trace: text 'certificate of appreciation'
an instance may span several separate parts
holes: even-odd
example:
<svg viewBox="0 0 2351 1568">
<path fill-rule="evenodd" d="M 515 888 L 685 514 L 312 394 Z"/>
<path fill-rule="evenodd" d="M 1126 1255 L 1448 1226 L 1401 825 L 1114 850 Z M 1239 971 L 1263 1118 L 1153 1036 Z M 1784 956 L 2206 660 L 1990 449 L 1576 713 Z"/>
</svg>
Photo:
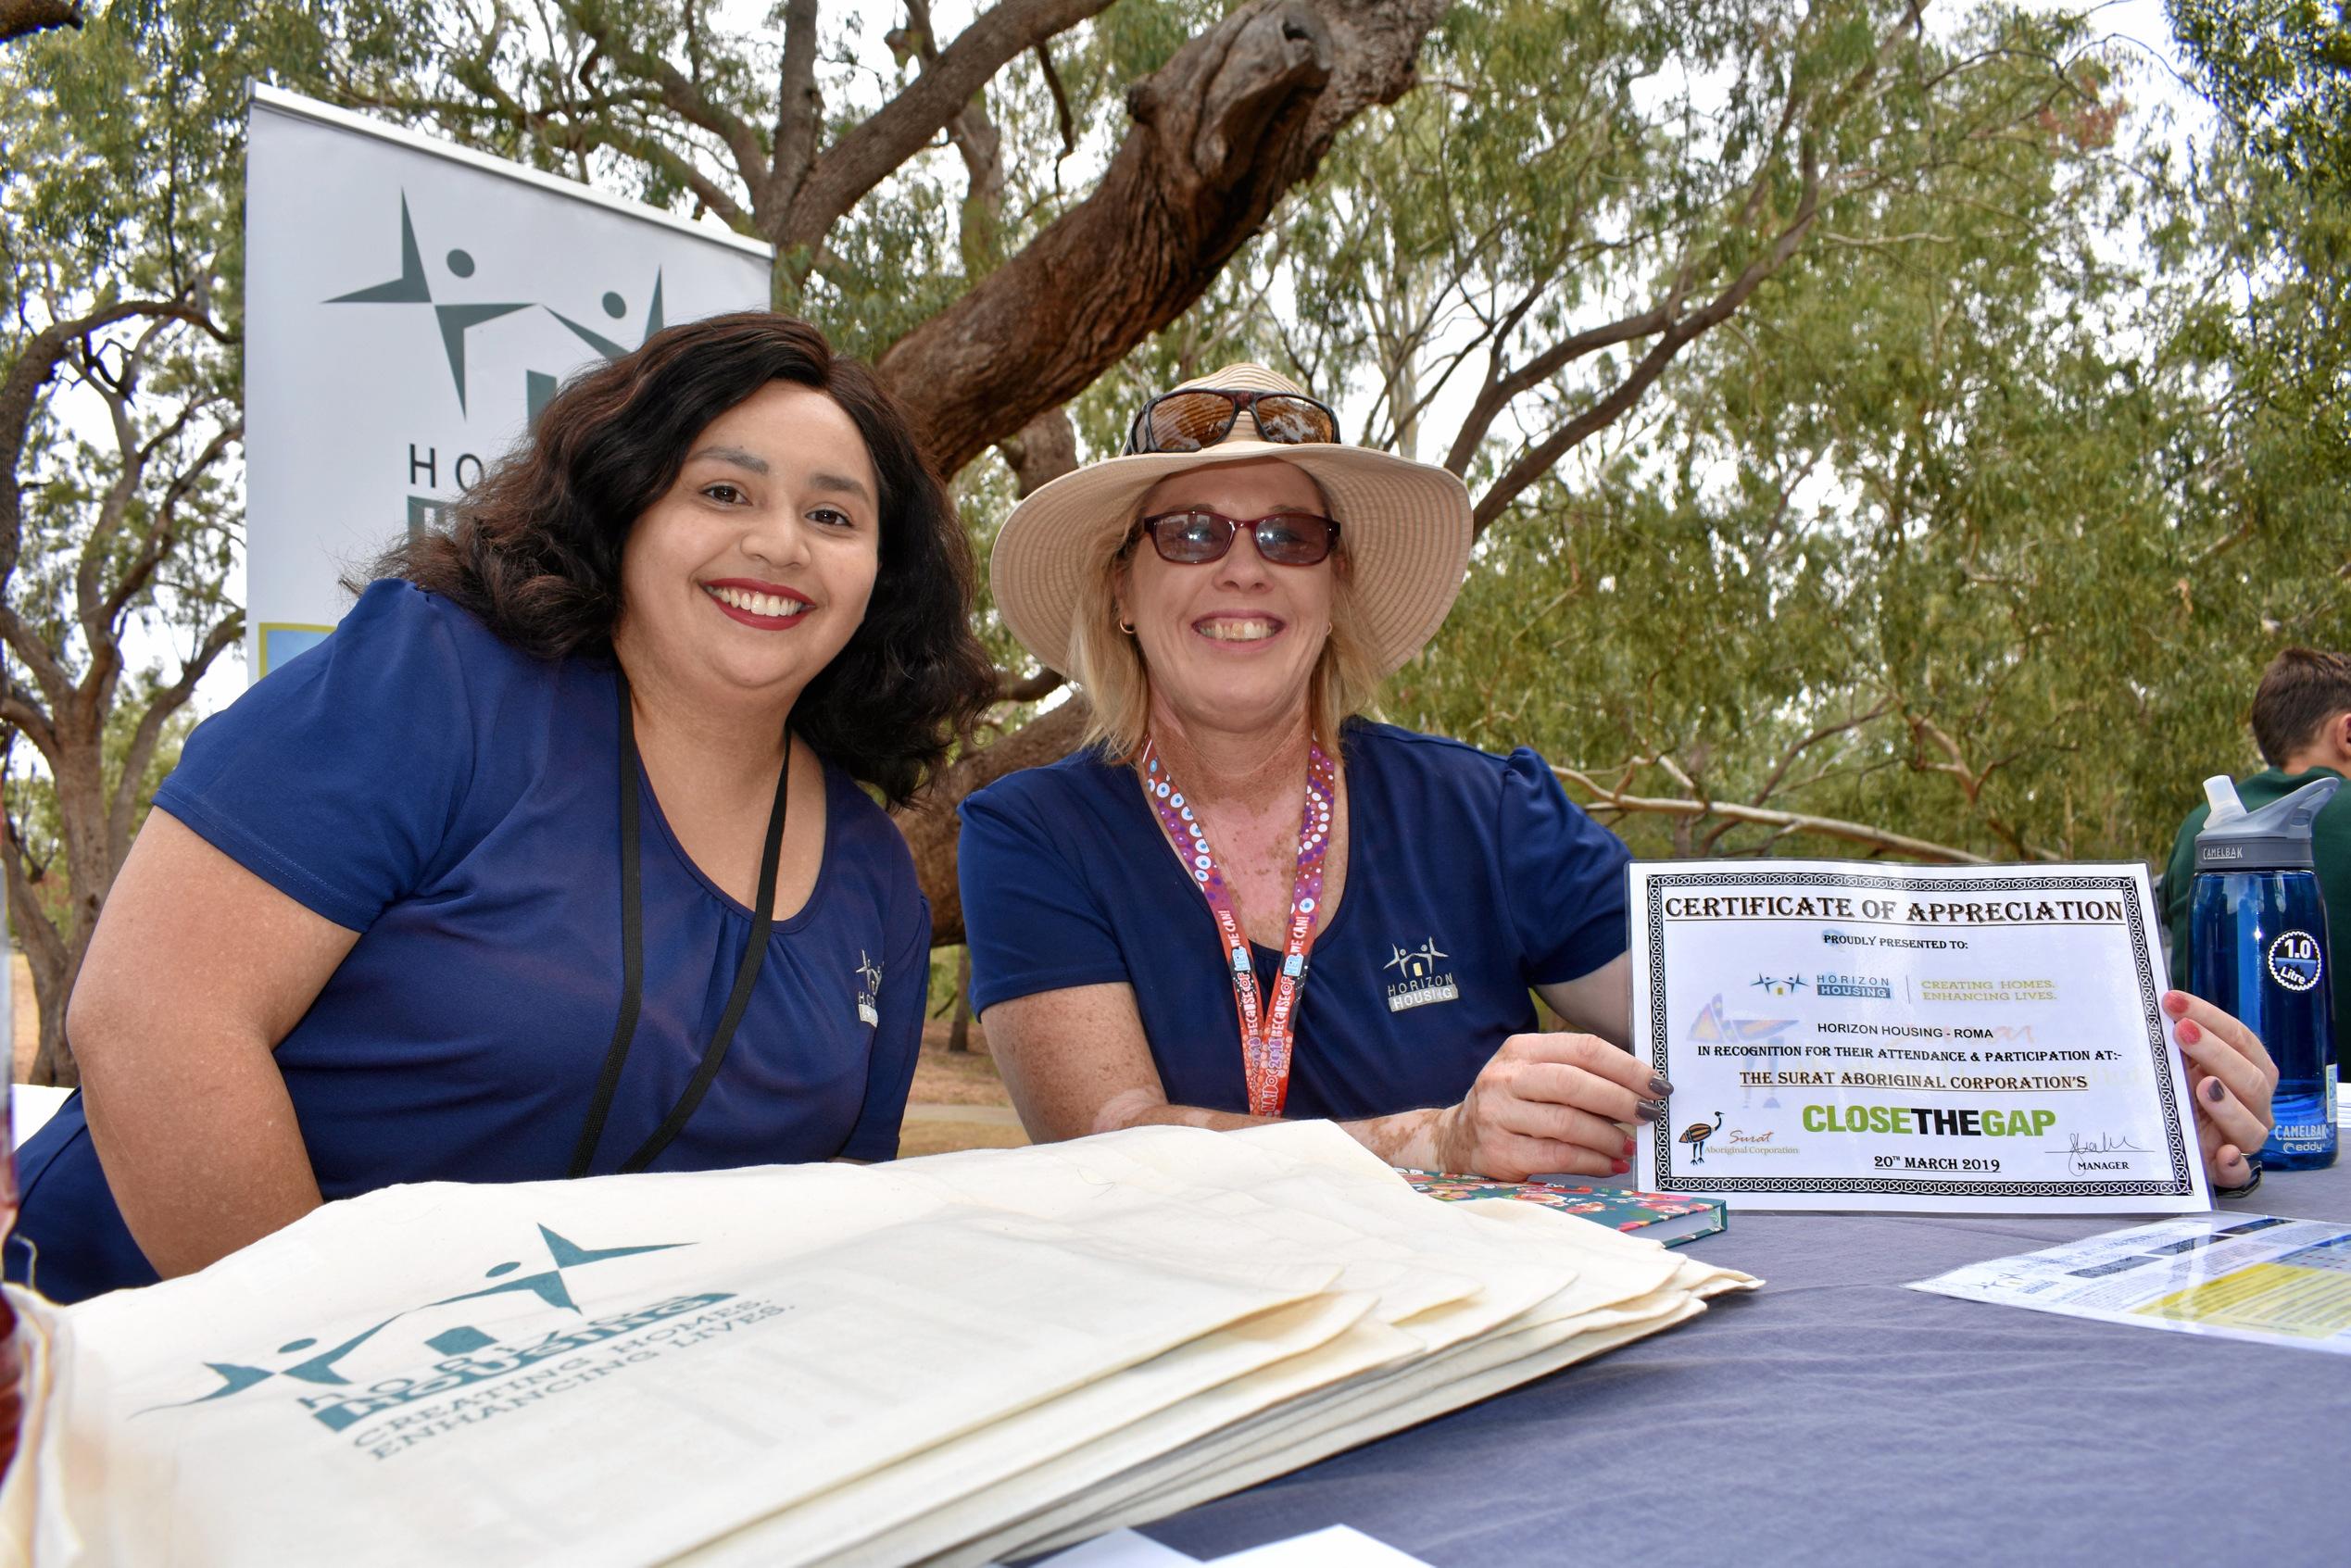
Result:
<svg viewBox="0 0 2351 1568">
<path fill-rule="evenodd" d="M 1754 1209 L 2080 1212 L 2191 1211 L 2211 1208 L 2182 1071 L 2163 1013 L 2154 908 L 2140 865 L 1890 869 L 1860 862 L 1792 861 L 1636 863 L 1630 874 L 1636 1047 L 1675 1087 L 1665 1116 L 1641 1129 L 1641 1185 L 1662 1192 L 1710 1195 Z"/>
</svg>

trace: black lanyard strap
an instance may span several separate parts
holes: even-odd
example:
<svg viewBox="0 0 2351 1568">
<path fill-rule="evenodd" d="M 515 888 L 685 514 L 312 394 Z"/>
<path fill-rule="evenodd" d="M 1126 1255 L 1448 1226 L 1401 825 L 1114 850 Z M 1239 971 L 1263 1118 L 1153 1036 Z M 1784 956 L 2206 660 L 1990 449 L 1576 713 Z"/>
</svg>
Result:
<svg viewBox="0 0 2351 1568">
<path fill-rule="evenodd" d="M 623 986 L 620 1013 L 567 1174 L 573 1179 L 587 1174 L 593 1162 L 640 1019 L 643 978 L 640 757 L 635 738 L 629 686 L 624 674 L 615 671 L 619 701 L 620 800 Z M 661 1123 L 617 1169 L 623 1173 L 644 1171 L 674 1139 L 698 1107 L 721 1068 L 761 972 L 773 926 L 773 912 L 786 818 L 792 741 L 787 729 L 784 760 L 766 832 L 750 935 L 724 1012 L 688 1084 Z"/>
</svg>

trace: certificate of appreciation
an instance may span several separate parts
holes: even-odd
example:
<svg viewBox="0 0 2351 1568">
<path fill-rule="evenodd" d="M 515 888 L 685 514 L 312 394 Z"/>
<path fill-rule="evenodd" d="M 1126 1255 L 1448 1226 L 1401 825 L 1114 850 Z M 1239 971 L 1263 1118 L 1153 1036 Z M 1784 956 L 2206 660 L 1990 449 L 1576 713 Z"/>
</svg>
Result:
<svg viewBox="0 0 2351 1568">
<path fill-rule="evenodd" d="M 2164 1013 L 2154 904 L 2140 865 L 1892 869 L 1860 861 L 1636 863 L 1630 870 L 1635 1047 L 1675 1087 L 1665 1115 L 1641 1129 L 1640 1185 L 1658 1191 L 1722 1197 L 1754 1209 L 2080 1212 L 2191 1211 L 2211 1208 L 2182 1068 Z"/>
</svg>

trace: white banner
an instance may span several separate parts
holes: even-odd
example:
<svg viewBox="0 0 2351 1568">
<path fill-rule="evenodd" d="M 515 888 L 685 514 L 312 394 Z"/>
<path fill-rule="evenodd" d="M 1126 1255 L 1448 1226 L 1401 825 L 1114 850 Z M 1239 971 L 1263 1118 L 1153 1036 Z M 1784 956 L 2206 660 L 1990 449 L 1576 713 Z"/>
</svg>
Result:
<svg viewBox="0 0 2351 1568">
<path fill-rule="evenodd" d="M 768 246 L 259 84 L 251 100 L 246 226 L 247 657 L 254 679 L 324 637 L 349 602 L 338 584 L 409 532 L 433 525 L 442 508 L 526 433 L 530 418 L 570 373 L 599 358 L 626 353 L 663 324 L 768 303 L 771 253 Z"/>
</svg>

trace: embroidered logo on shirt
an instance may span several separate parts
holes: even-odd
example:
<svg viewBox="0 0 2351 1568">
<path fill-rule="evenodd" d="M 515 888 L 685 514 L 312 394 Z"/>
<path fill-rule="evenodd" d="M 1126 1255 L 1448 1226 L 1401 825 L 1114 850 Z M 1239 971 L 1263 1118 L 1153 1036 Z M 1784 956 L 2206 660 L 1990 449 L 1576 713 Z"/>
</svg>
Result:
<svg viewBox="0 0 2351 1568">
<path fill-rule="evenodd" d="M 870 959 L 861 948 L 861 963 L 856 970 L 861 985 L 856 1005 L 859 1018 L 869 1026 L 878 1026 L 877 997 L 883 976 L 883 965 Z"/>
<path fill-rule="evenodd" d="M 1382 968 L 1399 971 L 1399 978 L 1387 986 L 1387 1003 L 1391 1012 L 1458 999 L 1459 991 L 1453 972 L 1438 971 L 1437 962 L 1450 956 L 1436 947 L 1432 936 L 1420 948 L 1408 951 L 1391 945 L 1392 957 Z"/>
</svg>

